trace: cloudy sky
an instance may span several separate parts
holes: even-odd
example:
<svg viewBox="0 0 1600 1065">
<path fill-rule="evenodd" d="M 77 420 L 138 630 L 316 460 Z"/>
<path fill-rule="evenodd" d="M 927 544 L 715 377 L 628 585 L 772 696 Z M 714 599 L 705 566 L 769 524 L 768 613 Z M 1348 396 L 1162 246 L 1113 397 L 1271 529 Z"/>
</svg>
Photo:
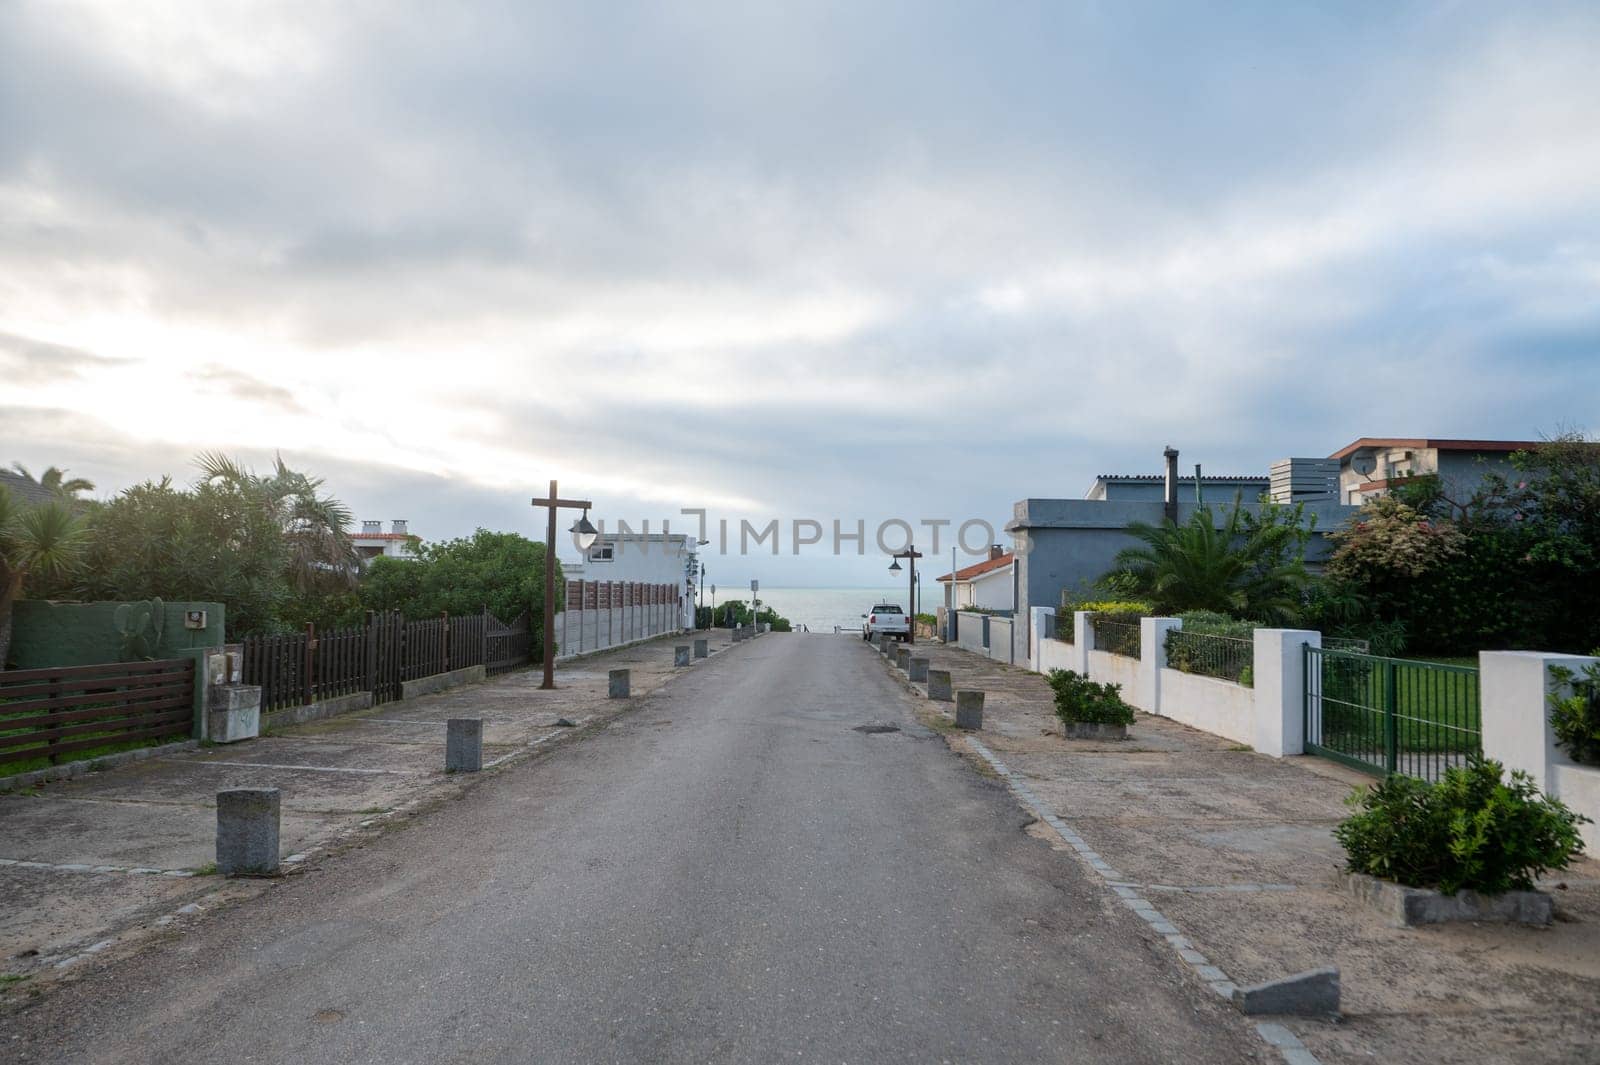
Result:
<svg viewBox="0 0 1600 1065">
<path fill-rule="evenodd" d="M 543 534 L 526 499 L 554 476 L 609 521 L 675 518 L 682 507 L 785 523 L 785 556 L 713 561 L 727 579 L 877 585 L 884 560 L 788 554 L 788 522 L 984 517 L 1000 525 L 1023 496 L 1080 496 L 1096 472 L 1156 472 L 1166 443 L 1213 472 L 1260 472 L 1277 456 L 1327 454 L 1360 435 L 1525 437 L 1600 422 L 1600 5 L 1519 4 L 712 3 L 685 4 L 0 2 L 0 461 L 66 466 L 110 492 L 162 472 L 188 479 L 201 448 L 311 468 L 363 517 L 405 517 L 429 539 L 483 526 Z"/>
</svg>

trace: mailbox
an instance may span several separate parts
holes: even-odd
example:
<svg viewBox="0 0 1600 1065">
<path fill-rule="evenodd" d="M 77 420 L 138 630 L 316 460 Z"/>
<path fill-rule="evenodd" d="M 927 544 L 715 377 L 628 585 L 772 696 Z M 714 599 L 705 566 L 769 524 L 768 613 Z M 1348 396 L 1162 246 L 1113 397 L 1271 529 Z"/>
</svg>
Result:
<svg viewBox="0 0 1600 1065">
<path fill-rule="evenodd" d="M 207 611 L 203 609 L 192 609 L 185 612 L 185 628 L 189 630 L 204 630 L 207 626 Z"/>
</svg>

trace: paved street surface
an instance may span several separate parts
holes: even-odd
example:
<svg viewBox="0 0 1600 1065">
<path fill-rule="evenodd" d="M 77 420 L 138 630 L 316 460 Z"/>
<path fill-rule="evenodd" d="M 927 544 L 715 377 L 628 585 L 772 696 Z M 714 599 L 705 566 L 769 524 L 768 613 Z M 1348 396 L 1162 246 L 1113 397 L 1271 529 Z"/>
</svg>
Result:
<svg viewBox="0 0 1600 1065">
<path fill-rule="evenodd" d="M 850 637 L 776 634 L 733 648 L 673 680 L 595 736 L 507 768 L 439 808 L 357 850 L 319 860 L 265 894 L 184 925 L 135 957 L 108 963 L 0 1021 L 0 1055 L 15 1061 L 164 1062 L 960 1062 L 1237 1062 L 1266 1056 L 1248 1026 L 1141 934 L 1141 923 L 1068 859 L 1023 831 L 1026 819 L 1004 788 L 980 776 L 914 721 L 912 696 Z M 896 724 L 900 732 L 858 732 L 868 724 Z"/>
</svg>

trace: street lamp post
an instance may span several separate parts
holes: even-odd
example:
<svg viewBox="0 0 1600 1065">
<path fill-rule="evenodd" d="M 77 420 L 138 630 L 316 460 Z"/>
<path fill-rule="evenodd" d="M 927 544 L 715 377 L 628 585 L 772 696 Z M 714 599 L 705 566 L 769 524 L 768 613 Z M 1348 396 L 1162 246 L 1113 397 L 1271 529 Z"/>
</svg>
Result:
<svg viewBox="0 0 1600 1065">
<path fill-rule="evenodd" d="M 548 517 L 545 568 L 545 585 L 542 638 L 543 652 L 543 679 L 540 687 L 545 690 L 554 689 L 554 661 L 555 649 L 553 637 L 554 617 L 557 510 L 562 509 L 580 509 L 584 512 L 572 528 L 580 551 L 587 551 L 599 533 L 586 517 L 592 504 L 589 500 L 559 499 L 556 479 L 549 482 L 549 497 L 531 499 L 532 506 L 542 506 L 548 508 Z"/>
<path fill-rule="evenodd" d="M 905 557 L 909 562 L 908 587 L 908 601 L 911 607 L 912 614 L 909 620 L 907 643 L 915 643 L 916 607 L 916 597 L 915 593 L 917 581 L 916 559 L 924 557 L 912 544 L 908 544 L 906 549 L 893 555 L 894 561 L 889 568 L 891 572 L 898 573 L 902 569 L 898 560 Z"/>
</svg>

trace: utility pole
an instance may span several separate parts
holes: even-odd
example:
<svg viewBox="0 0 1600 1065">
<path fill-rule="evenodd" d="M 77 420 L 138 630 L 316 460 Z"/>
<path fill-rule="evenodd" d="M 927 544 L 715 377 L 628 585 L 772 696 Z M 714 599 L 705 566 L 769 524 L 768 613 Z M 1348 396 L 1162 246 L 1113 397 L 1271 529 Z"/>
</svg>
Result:
<svg viewBox="0 0 1600 1065">
<path fill-rule="evenodd" d="M 543 679 L 540 687 L 545 690 L 554 689 L 554 616 L 557 513 L 559 509 L 582 509 L 583 515 L 573 527 L 580 551 L 587 551 L 599 533 L 588 521 L 587 514 L 592 505 L 592 501 L 575 499 L 568 500 L 559 498 L 556 479 L 549 482 L 549 497 L 531 499 L 531 505 L 548 508 L 542 638 L 543 650 Z"/>
</svg>

